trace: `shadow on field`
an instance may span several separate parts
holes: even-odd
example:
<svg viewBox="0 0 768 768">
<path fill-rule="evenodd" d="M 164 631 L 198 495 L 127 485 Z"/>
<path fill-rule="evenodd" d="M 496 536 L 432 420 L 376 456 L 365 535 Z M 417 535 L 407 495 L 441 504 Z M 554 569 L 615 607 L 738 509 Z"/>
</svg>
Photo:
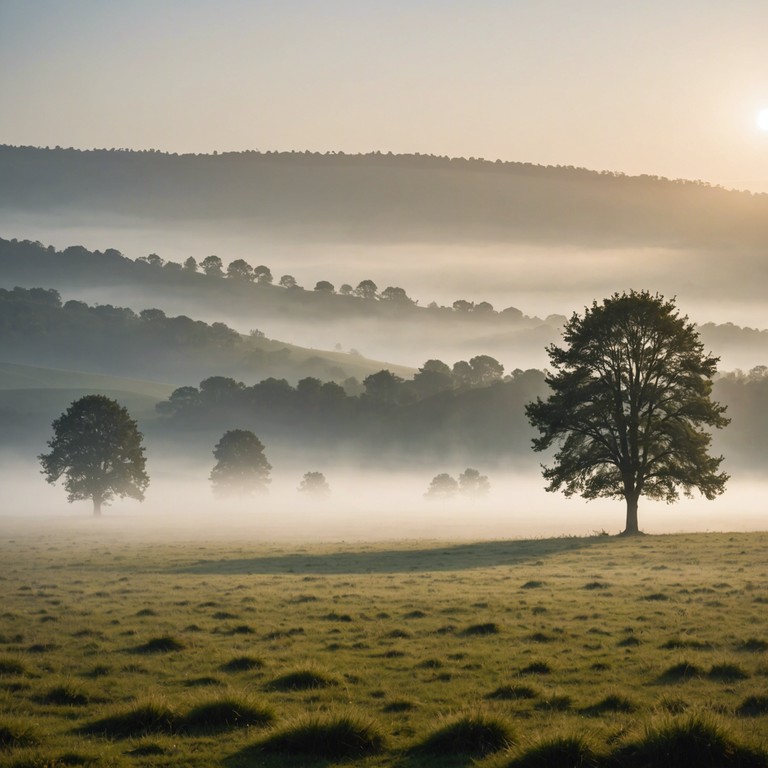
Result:
<svg viewBox="0 0 768 768">
<path fill-rule="evenodd" d="M 173 573 L 218 574 L 279 574 L 283 573 L 344 574 L 425 572 L 466 570 L 518 564 L 539 560 L 550 556 L 595 546 L 615 544 L 615 540 L 605 536 L 569 537 L 530 540 L 485 542 L 414 549 L 359 549 L 355 551 L 340 551 L 328 553 L 290 553 L 249 558 L 209 560 L 201 560 L 181 568 L 174 568 Z"/>
</svg>

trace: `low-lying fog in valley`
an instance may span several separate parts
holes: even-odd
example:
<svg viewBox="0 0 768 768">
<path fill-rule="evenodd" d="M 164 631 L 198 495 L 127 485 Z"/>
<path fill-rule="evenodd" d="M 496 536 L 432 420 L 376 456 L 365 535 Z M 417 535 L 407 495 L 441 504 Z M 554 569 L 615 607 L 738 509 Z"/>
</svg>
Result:
<svg viewBox="0 0 768 768">
<path fill-rule="evenodd" d="M 241 499 L 218 499 L 213 495 L 208 479 L 213 460 L 209 464 L 175 463 L 160 459 L 147 464 L 151 479 L 144 502 L 118 498 L 103 510 L 102 518 L 94 518 L 90 501 L 68 503 L 61 483 L 51 487 L 43 480 L 35 463 L 4 455 L 0 461 L 0 481 L 4 499 L 0 512 L 0 526 L 10 535 L 24 527 L 102 530 L 137 539 L 239 539 L 243 544 L 276 541 L 369 541 L 425 538 L 435 540 L 580 536 L 603 532 L 615 534 L 624 528 L 625 509 L 623 500 L 585 501 L 577 497 L 566 499 L 561 493 L 546 493 L 533 456 L 530 471 L 480 470 L 489 476 L 491 489 L 486 497 L 470 498 L 460 495 L 447 499 L 428 499 L 424 496 L 432 477 L 442 471 L 456 476 L 466 467 L 441 465 L 410 471 L 381 471 L 322 466 L 332 492 L 327 499 L 307 498 L 296 490 L 304 473 L 318 466 L 275 467 L 268 493 Z M 711 502 L 697 495 L 673 505 L 640 500 L 640 528 L 648 533 L 707 531 L 749 531 L 766 527 L 764 479 L 737 472 L 724 495 Z"/>
</svg>

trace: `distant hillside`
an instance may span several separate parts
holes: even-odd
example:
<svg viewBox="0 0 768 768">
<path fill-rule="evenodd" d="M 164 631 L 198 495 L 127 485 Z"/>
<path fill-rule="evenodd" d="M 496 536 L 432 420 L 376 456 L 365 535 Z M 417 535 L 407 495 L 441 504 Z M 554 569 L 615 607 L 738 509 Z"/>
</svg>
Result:
<svg viewBox="0 0 768 768">
<path fill-rule="evenodd" d="M 755 250 L 768 246 L 768 195 L 726 190 L 697 182 L 599 172 L 578 168 L 420 155 L 246 152 L 205 155 L 177 155 L 151 151 L 50 149 L 0 146 L 0 208 L 32 213 L 85 211 L 93 220 L 104 216 L 151 221 L 204 221 L 294 237 L 379 241 L 482 242 L 527 242 L 600 246 L 663 246 Z"/>
</svg>

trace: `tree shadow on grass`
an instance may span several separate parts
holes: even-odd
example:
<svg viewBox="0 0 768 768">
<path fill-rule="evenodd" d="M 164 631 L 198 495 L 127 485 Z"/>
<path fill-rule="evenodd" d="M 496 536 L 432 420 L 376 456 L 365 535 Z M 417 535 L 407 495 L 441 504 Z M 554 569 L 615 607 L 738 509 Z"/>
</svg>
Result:
<svg viewBox="0 0 768 768">
<path fill-rule="evenodd" d="M 516 565 L 594 546 L 610 546 L 613 539 L 603 535 L 588 537 L 569 537 L 542 539 L 486 542 L 412 549 L 363 549 L 325 553 L 294 553 L 248 558 L 201 560 L 184 567 L 171 569 L 173 573 L 218 574 L 280 574 L 285 573 L 344 574 L 426 572 L 467 570 L 508 565 Z"/>
</svg>

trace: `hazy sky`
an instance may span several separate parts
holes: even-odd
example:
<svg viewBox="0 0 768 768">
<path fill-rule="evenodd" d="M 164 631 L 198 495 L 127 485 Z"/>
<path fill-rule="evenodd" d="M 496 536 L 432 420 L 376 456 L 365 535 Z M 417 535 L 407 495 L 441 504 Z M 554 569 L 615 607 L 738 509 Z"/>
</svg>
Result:
<svg viewBox="0 0 768 768">
<path fill-rule="evenodd" d="M 49 146 L 154 148 L 182 152 L 209 152 L 250 148 L 414 152 L 507 159 L 700 179 L 768 192 L 768 131 L 758 128 L 758 114 L 768 107 L 768 0 L 408 0 L 263 0 L 130 0 L 0 0 L 0 143 Z"/>
</svg>

